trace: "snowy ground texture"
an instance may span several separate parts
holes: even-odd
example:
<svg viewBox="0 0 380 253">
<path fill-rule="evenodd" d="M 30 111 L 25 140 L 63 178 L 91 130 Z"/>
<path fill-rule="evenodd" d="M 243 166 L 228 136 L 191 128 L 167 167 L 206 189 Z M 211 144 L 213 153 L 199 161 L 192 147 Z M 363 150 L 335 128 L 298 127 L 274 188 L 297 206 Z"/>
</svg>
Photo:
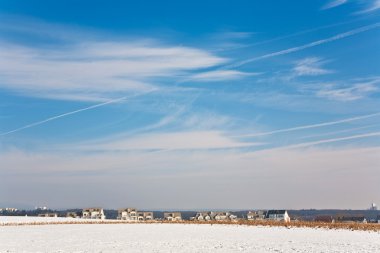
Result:
<svg viewBox="0 0 380 253">
<path fill-rule="evenodd" d="M 0 226 L 0 252 L 380 252 L 380 232 L 373 232 L 303 228 L 269 227 L 253 226 L 194 224 L 63 224 L 59 225 L 34 225 L 12 226 Z"/>
</svg>

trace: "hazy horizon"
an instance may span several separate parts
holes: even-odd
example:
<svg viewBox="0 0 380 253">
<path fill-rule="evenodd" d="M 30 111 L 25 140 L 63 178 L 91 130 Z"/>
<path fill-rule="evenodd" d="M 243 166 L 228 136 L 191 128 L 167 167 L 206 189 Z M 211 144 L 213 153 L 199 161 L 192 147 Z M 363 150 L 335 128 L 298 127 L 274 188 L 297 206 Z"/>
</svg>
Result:
<svg viewBox="0 0 380 253">
<path fill-rule="evenodd" d="M 379 0 L 337 1 L 329 0 L 307 1 L 222 1 L 160 1 L 154 2 L 106 1 L 37 1 L 4 0 L 0 5 L 0 203 L 61 208 L 97 206 L 112 208 L 132 206 L 142 209 L 257 209 L 263 208 L 300 209 L 367 209 L 372 202 L 380 204 L 380 6 Z"/>
</svg>

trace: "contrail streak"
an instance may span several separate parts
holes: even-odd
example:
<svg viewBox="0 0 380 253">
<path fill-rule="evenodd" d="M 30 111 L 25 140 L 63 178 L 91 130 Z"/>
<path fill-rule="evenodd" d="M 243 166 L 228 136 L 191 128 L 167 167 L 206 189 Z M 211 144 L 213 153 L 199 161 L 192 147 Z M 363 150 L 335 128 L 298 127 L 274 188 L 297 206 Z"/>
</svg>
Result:
<svg viewBox="0 0 380 253">
<path fill-rule="evenodd" d="M 364 119 L 379 116 L 380 112 L 372 114 L 370 114 L 356 117 L 348 118 L 336 121 L 333 121 L 315 124 L 309 125 L 300 126 L 291 128 L 282 129 L 266 132 L 258 133 L 254 134 L 250 134 L 235 136 L 233 137 L 253 137 L 270 135 L 279 133 L 295 131 L 300 130 L 315 128 L 321 127 L 328 126 L 345 123 Z"/>
<path fill-rule="evenodd" d="M 258 155 L 263 153 L 261 152 L 275 151 L 288 150 L 307 147 L 318 145 L 322 144 L 331 143 L 349 140 L 350 140 L 373 137 L 380 137 L 380 132 L 373 132 L 369 133 L 363 134 L 343 137 L 337 138 L 325 139 L 317 141 L 300 143 L 279 147 L 270 148 L 266 149 L 259 150 L 248 153 L 242 154 L 241 157 L 248 157 L 252 155 Z"/>
<path fill-rule="evenodd" d="M 225 68 L 235 68 L 246 64 L 252 62 L 269 58 L 278 56 L 295 52 L 320 45 L 338 40 L 358 34 L 367 31 L 378 28 L 380 27 L 380 23 L 376 23 L 374 24 L 358 28 L 347 32 L 341 33 L 329 38 L 316 41 L 300 46 L 287 49 L 264 55 L 261 56 L 248 59 L 223 67 Z"/>
<path fill-rule="evenodd" d="M 238 46 L 226 48 L 211 50 L 212 52 L 225 51 L 230 51 L 245 48 L 266 44 L 277 41 L 285 39 L 294 37 L 305 34 L 322 30 L 329 28 L 340 26 L 347 24 L 355 23 L 359 21 L 363 20 L 364 16 L 350 21 L 343 22 L 327 25 L 313 28 L 301 31 L 296 32 L 291 34 L 285 35 L 262 41 L 257 42 L 250 44 L 243 44 Z"/>
<path fill-rule="evenodd" d="M 39 121 L 20 127 L 9 131 L 8 132 L 0 133 L 0 136 L 3 136 L 16 132 L 26 129 L 34 127 L 48 122 L 71 115 L 81 112 L 93 109 L 104 106 L 110 104 L 125 100 L 129 98 L 135 97 L 143 94 L 135 94 L 137 95 L 130 96 L 126 96 L 115 99 L 110 100 L 102 103 L 97 104 L 87 107 L 73 111 L 58 115 Z M 143 93 L 144 94 L 152 92 L 153 90 Z"/>
<path fill-rule="evenodd" d="M 295 144 L 283 147 L 275 148 L 273 149 L 276 150 L 293 149 L 298 148 L 311 146 L 328 143 L 343 141 L 348 140 L 363 138 L 373 137 L 380 136 L 380 132 L 371 132 L 373 133 L 369 133 L 363 134 L 350 136 L 337 138 L 327 139 L 317 141 Z"/>
</svg>

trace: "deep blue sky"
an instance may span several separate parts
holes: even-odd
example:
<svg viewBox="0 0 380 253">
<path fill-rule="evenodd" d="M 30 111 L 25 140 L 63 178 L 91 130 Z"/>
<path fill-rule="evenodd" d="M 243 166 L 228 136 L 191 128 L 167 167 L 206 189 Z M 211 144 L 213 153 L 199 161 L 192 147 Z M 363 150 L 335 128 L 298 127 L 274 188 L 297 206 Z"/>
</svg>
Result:
<svg viewBox="0 0 380 253">
<path fill-rule="evenodd" d="M 0 3 L 0 181 L 0 205 L 46 205 L 59 208 L 98 205 L 109 207 L 135 206 L 145 208 L 325 208 L 364 208 L 372 201 L 378 201 L 380 154 L 380 72 L 380 0 L 264 1 L 4 1 Z M 248 192 L 255 192 L 250 203 L 241 197 Z M 197 191 L 209 193 L 199 199 Z M 277 194 L 279 190 L 289 197 L 285 199 Z M 342 199 L 343 194 L 355 197 Z"/>
</svg>

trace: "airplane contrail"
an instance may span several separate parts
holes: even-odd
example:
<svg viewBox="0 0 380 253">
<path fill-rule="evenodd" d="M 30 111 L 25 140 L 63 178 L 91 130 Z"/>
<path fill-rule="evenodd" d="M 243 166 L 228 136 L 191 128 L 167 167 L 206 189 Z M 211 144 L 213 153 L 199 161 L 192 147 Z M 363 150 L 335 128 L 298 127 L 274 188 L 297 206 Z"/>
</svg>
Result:
<svg viewBox="0 0 380 253">
<path fill-rule="evenodd" d="M 232 64 L 226 66 L 223 68 L 234 68 L 239 67 L 248 63 L 256 61 L 282 55 L 291 53 L 299 51 L 327 43 L 331 42 L 358 34 L 367 31 L 378 28 L 380 27 L 380 23 L 376 23 L 370 25 L 361 27 L 350 31 L 338 34 L 332 37 L 316 41 L 300 46 L 294 47 L 287 49 L 271 53 L 256 57 L 248 59 Z"/>
<path fill-rule="evenodd" d="M 345 123 L 359 120 L 378 116 L 380 115 L 380 111 L 376 113 L 360 116 L 334 121 L 327 122 L 321 123 L 316 124 L 306 125 L 295 127 L 282 129 L 266 132 L 258 133 L 254 134 L 250 134 L 234 136 L 235 137 L 254 137 L 270 135 L 279 133 L 295 131 L 300 130 L 315 128 L 321 127 L 328 126 Z"/>
<path fill-rule="evenodd" d="M 283 147 L 283 148 L 280 147 L 279 149 L 290 149 L 304 147 L 317 145 L 322 144 L 335 142 L 349 140 L 361 138 L 365 138 L 377 136 L 380 136 L 380 132 L 371 132 L 373 133 L 369 133 L 357 135 L 343 137 L 328 139 L 321 140 L 317 141 L 295 144 Z"/>
<path fill-rule="evenodd" d="M 109 100 L 105 102 L 97 104 L 87 107 L 76 110 L 58 115 L 39 121 L 20 127 L 3 133 L 0 133 L 0 136 L 3 136 L 16 132 L 26 129 L 34 127 L 48 122 L 51 121 L 64 117 L 81 112 L 93 109 L 104 106 L 110 104 L 125 100 L 129 98 L 135 97 L 141 95 L 143 94 L 137 94 L 136 95 L 120 97 L 120 98 Z M 143 93 L 144 94 L 151 92 L 155 90 L 150 90 L 150 91 Z"/>
<path fill-rule="evenodd" d="M 264 149 L 259 150 L 248 153 L 242 154 L 239 156 L 244 157 L 248 157 L 252 155 L 257 155 L 263 153 L 261 152 L 275 151 L 288 150 L 306 147 L 312 146 L 329 143 L 351 140 L 364 138 L 375 137 L 380 137 L 380 132 L 372 132 L 370 133 L 362 134 L 343 137 L 327 139 L 319 140 L 318 141 L 306 142 L 279 147 Z"/>
</svg>

